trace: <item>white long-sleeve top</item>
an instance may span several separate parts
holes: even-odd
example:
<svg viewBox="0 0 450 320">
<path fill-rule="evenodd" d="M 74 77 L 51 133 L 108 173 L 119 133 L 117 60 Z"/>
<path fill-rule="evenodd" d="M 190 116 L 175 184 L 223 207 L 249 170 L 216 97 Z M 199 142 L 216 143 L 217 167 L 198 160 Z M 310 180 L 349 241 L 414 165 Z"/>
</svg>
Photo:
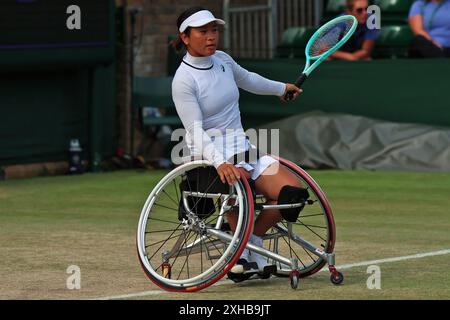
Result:
<svg viewBox="0 0 450 320">
<path fill-rule="evenodd" d="M 255 73 L 250 72 L 240 66 L 227 53 L 218 50 L 214 55 L 206 57 L 195 57 L 187 53 L 184 57 L 182 62 L 177 70 L 172 83 L 172 94 L 176 109 L 186 131 L 186 143 L 190 150 L 191 155 L 202 155 L 206 159 L 212 162 L 216 168 L 235 154 L 246 151 L 249 147 L 241 122 L 239 107 L 239 88 L 257 94 L 282 96 L 285 91 L 285 83 L 269 80 Z"/>
</svg>

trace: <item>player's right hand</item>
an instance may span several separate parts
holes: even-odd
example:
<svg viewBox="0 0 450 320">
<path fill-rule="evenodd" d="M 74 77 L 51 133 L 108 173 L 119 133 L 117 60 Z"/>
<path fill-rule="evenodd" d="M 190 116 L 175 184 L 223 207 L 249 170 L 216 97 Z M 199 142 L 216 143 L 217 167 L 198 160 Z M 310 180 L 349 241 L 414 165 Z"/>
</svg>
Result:
<svg viewBox="0 0 450 320">
<path fill-rule="evenodd" d="M 234 184 L 239 178 L 240 180 L 240 174 L 237 168 L 232 164 L 225 162 L 218 166 L 217 171 L 222 182 L 223 183 L 227 183 L 230 185 Z"/>
<path fill-rule="evenodd" d="M 289 83 L 286 83 L 286 88 L 284 93 L 281 97 L 280 95 L 280 100 L 284 102 L 289 101 L 293 101 L 297 97 L 304 91 L 293 84 Z M 289 96 L 288 94 L 289 92 Z"/>
</svg>

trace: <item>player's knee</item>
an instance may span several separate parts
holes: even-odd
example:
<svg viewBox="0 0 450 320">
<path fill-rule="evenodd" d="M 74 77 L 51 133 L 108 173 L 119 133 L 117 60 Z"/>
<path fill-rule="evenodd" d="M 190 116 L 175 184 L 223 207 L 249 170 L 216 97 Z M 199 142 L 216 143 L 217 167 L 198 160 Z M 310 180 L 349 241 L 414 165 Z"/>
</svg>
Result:
<svg viewBox="0 0 450 320">
<path fill-rule="evenodd" d="M 289 185 L 286 185 L 281 188 L 278 198 L 278 205 L 285 204 L 297 204 L 297 206 L 293 208 L 284 209 L 280 209 L 281 216 L 287 221 L 291 222 L 295 222 L 297 220 L 300 213 L 309 197 L 309 193 L 308 193 L 307 189 L 301 187 Z"/>
</svg>

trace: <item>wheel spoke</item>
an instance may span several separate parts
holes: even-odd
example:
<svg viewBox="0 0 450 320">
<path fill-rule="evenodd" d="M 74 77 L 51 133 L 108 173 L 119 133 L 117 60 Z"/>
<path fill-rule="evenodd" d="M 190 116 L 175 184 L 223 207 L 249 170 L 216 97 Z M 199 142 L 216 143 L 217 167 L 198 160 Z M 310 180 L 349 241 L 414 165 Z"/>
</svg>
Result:
<svg viewBox="0 0 450 320">
<path fill-rule="evenodd" d="M 191 231 L 190 229 L 189 232 L 187 236 L 186 237 L 186 232 L 187 231 L 183 230 L 183 234 L 184 238 L 182 245 L 180 247 L 181 249 L 178 249 L 177 255 L 176 256 L 172 262 L 173 267 L 174 266 L 182 250 L 183 246 L 185 246 L 185 245 L 190 237 Z M 180 275 L 182 271 L 181 269 L 180 273 Z"/>
<path fill-rule="evenodd" d="M 305 224 L 301 222 L 299 221 L 301 220 L 296 220 L 300 222 L 301 223 L 295 223 L 293 224 L 298 225 L 310 227 L 314 228 L 327 229 L 327 227 L 314 225 L 309 224 Z"/>
<path fill-rule="evenodd" d="M 327 240 L 325 239 L 320 235 L 313 230 L 312 229 L 301 222 L 299 223 L 301 224 L 295 223 L 296 225 L 300 225 L 304 226 L 310 231 L 318 237 L 325 242 L 327 242 Z"/>
<path fill-rule="evenodd" d="M 174 179 L 173 182 L 174 187 L 176 196 L 176 200 L 178 204 L 180 198 L 178 192 L 178 188 L 175 182 L 176 179 Z"/>
<path fill-rule="evenodd" d="M 295 253 L 294 254 L 302 265 L 303 265 L 304 268 L 306 268 L 305 264 L 303 262 L 300 258 L 295 251 L 293 251 L 291 246 L 290 247 L 290 243 L 285 239 L 285 236 L 282 237 L 283 239 L 289 247 L 291 251 L 291 252 Z M 292 254 L 291 257 L 292 259 Z M 290 241 L 290 238 L 289 239 Z"/>
<path fill-rule="evenodd" d="M 178 229 L 180 225 L 172 232 L 172 234 L 167 239 L 162 241 L 163 243 L 161 245 L 150 258 L 148 258 L 149 261 L 155 256 L 158 251 L 159 253 L 159 251 L 164 245 L 169 240 L 176 237 L 177 236 L 172 237 L 172 236 Z M 147 248 L 151 245 L 147 245 L 146 248 Z M 153 243 L 152 245 L 154 245 Z"/>
<path fill-rule="evenodd" d="M 205 197 L 206 193 L 208 193 L 211 188 L 214 184 L 218 177 L 217 176 L 211 184 L 210 182 L 210 184 L 203 193 L 203 196 L 197 197 L 198 199 L 196 203 L 194 205 L 192 209 L 191 207 L 191 211 L 193 211 L 193 213 L 199 203 L 201 199 L 206 198 L 208 197 Z M 188 180 L 189 182 L 189 179 Z"/>
<path fill-rule="evenodd" d="M 195 247 L 192 244 L 188 254 L 187 249 L 186 242 L 185 244 L 186 258 L 184 262 L 182 267 L 181 268 L 179 276 L 184 268 L 185 264 L 187 267 L 187 277 L 190 278 L 189 265 L 189 255 L 191 254 L 192 250 Z M 193 242 L 194 244 L 197 239 L 198 237 L 198 234 L 197 232 L 194 240 Z"/>
<path fill-rule="evenodd" d="M 175 222 L 167 220 L 166 220 L 155 218 L 149 217 L 148 220 L 151 220 L 163 222 L 173 224 L 175 224 L 179 226 L 182 224 L 180 223 Z"/>
<path fill-rule="evenodd" d="M 146 231 L 145 234 L 149 234 L 152 233 L 150 234 L 158 233 L 169 232 L 174 230 L 172 229 L 168 229 L 166 230 L 149 231 Z"/>
<path fill-rule="evenodd" d="M 301 218 L 312 217 L 319 216 L 323 216 L 324 214 L 322 213 L 318 213 L 320 214 L 315 214 L 301 215 L 301 213 L 299 219 Z"/>
<path fill-rule="evenodd" d="M 176 212 L 179 210 L 177 209 L 176 209 L 163 205 L 156 203 L 154 205 L 168 209 Z"/>
<path fill-rule="evenodd" d="M 242 238 L 251 226 L 248 221 L 254 213 L 248 213 L 249 205 L 242 185 L 246 181 L 239 181 L 234 188 L 221 185 L 219 177 L 213 169 L 201 162 L 196 162 L 191 165 L 185 164 L 173 170 L 158 183 L 158 189 L 154 189 L 146 202 L 139 226 L 138 244 L 139 256 L 148 276 L 162 288 L 178 291 L 185 291 L 197 287 L 203 287 L 213 282 L 223 275 L 224 268 L 230 263 L 238 249 L 243 247 Z M 236 211 L 235 207 L 239 207 L 241 216 L 240 228 L 231 233 L 224 217 L 227 213 L 222 211 L 233 203 L 230 199 L 236 199 L 244 207 L 234 206 L 230 208 Z M 216 226 L 225 233 L 223 239 L 221 235 L 209 234 L 208 228 L 217 232 Z M 180 209 L 186 203 L 186 219 L 181 222 Z M 233 241 L 225 240 L 234 233 Z M 170 271 L 170 278 L 166 275 Z M 223 226 L 219 227 L 219 221 Z"/>
<path fill-rule="evenodd" d="M 314 259 L 314 257 L 310 254 L 311 253 L 302 246 L 301 247 L 307 254 L 311 259 L 313 262 L 313 263 L 317 263 L 315 262 L 319 259 Z"/>
<path fill-rule="evenodd" d="M 177 234 L 172 236 L 170 236 L 166 239 L 146 245 L 146 248 L 157 245 L 158 244 L 163 243 L 163 245 L 169 240 L 179 237 L 182 234 Z M 160 247 L 155 251 L 159 251 L 159 248 L 160 250 L 162 246 Z"/>
<path fill-rule="evenodd" d="M 167 195 L 168 198 L 173 202 L 174 202 L 175 205 L 178 206 L 178 202 L 174 200 L 173 199 L 164 189 L 162 192 Z"/>
<path fill-rule="evenodd" d="M 220 250 L 215 244 L 215 243 L 214 239 L 212 242 L 210 237 L 207 233 L 206 236 L 208 239 L 209 239 L 211 243 L 215 248 L 221 255 L 223 254 Z"/>
<path fill-rule="evenodd" d="M 288 233 L 288 240 L 290 241 L 286 241 L 285 236 L 282 237 L 284 241 L 285 241 L 288 246 L 290 250 L 290 256 L 292 259 L 292 253 L 294 253 L 294 254 L 303 266 L 305 268 L 306 268 L 305 264 L 303 262 L 300 258 L 292 248 L 291 243 L 291 239 Z M 283 224 L 287 229 L 287 225 L 284 225 L 284 222 Z"/>
</svg>

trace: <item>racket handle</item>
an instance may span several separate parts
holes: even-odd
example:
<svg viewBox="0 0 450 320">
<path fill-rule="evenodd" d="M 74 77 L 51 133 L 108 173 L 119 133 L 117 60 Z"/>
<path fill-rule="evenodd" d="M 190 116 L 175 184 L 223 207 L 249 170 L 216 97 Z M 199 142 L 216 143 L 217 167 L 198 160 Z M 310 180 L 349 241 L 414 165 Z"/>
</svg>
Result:
<svg viewBox="0 0 450 320">
<path fill-rule="evenodd" d="M 300 88 L 307 78 L 307 75 L 305 73 L 301 73 L 303 74 L 296 80 L 295 85 L 299 88 Z M 287 92 L 285 96 L 285 100 L 287 101 L 291 101 L 292 100 L 294 96 L 293 92 Z"/>
<path fill-rule="evenodd" d="M 299 89 L 306 80 L 307 78 L 307 75 L 304 73 L 302 73 L 302 75 L 296 80 L 295 84 Z"/>
</svg>

